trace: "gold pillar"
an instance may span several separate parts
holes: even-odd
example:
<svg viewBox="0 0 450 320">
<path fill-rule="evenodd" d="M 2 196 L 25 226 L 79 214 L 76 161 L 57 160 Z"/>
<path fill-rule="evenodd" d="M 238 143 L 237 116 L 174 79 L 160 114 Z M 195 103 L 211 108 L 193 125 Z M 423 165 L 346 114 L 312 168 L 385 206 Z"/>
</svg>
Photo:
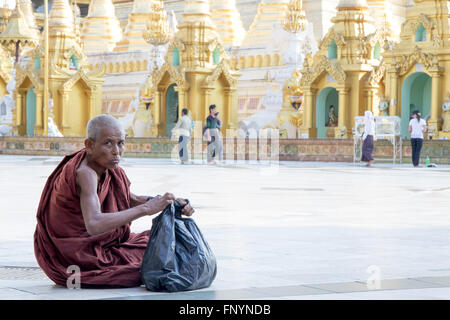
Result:
<svg viewBox="0 0 450 320">
<path fill-rule="evenodd" d="M 305 103 L 304 110 L 304 123 L 302 127 L 300 128 L 301 138 L 312 138 L 316 136 L 316 132 L 317 128 L 313 127 L 313 120 L 314 102 L 315 90 L 310 88 L 305 88 L 304 91 L 305 98 L 304 105 Z"/>
<path fill-rule="evenodd" d="M 159 87 L 158 89 L 155 93 L 154 97 L 153 110 L 153 116 L 151 128 L 151 135 L 157 138 L 160 134 L 159 130 L 160 120 L 160 111 L 162 107 L 161 104 L 162 103 L 161 98 L 161 92 Z"/>
<path fill-rule="evenodd" d="M 436 138 L 440 129 L 439 126 L 439 118 L 440 100 L 441 92 L 440 88 L 441 84 L 441 75 L 439 71 L 434 71 L 436 72 L 432 72 L 432 92 L 431 99 L 432 97 L 431 104 L 431 115 L 430 119 L 428 123 L 429 127 L 429 131 L 432 132 Z"/>
<path fill-rule="evenodd" d="M 391 83 L 391 87 L 389 109 L 389 115 L 392 116 L 396 116 L 397 114 L 398 94 L 398 76 L 396 72 L 390 72 Z"/>
<path fill-rule="evenodd" d="M 161 93 L 158 89 L 155 94 L 154 113 L 154 123 L 157 125 L 159 125 L 160 121 L 160 111 L 162 106 L 161 105 Z"/>
<path fill-rule="evenodd" d="M 16 126 L 18 127 L 22 125 L 22 96 L 18 91 L 16 94 Z M 19 131 L 19 128 L 18 129 Z"/>
<path fill-rule="evenodd" d="M 181 117 L 181 113 L 182 109 L 184 109 L 186 105 L 185 101 L 186 97 L 185 92 L 181 87 L 180 89 L 178 89 L 178 98 L 179 110 L 179 114 Z M 178 88 L 179 87 L 177 85 L 176 88 Z"/>
<path fill-rule="evenodd" d="M 93 118 L 96 114 L 95 105 L 95 96 L 92 92 L 91 90 L 87 89 L 85 90 L 85 94 L 88 98 L 89 103 L 88 108 L 89 111 L 88 118 L 89 116 L 88 120 Z"/>
<path fill-rule="evenodd" d="M 34 127 L 34 130 L 37 135 L 42 135 L 43 127 L 43 118 L 42 99 L 42 93 L 39 91 L 35 90 L 36 96 L 36 123 Z"/>
<path fill-rule="evenodd" d="M 233 109 L 232 107 L 235 90 L 227 89 L 226 91 L 225 89 L 226 103 L 226 118 L 223 119 L 225 123 L 224 122 L 225 127 L 231 129 L 235 129 L 236 127 L 234 123 L 233 122 Z"/>
<path fill-rule="evenodd" d="M 337 88 L 339 96 L 338 117 L 338 127 L 335 128 L 335 137 L 345 138 L 347 137 L 348 129 L 346 125 L 347 120 L 348 116 L 348 112 L 350 109 L 348 106 L 348 97 L 347 97 L 349 89 L 344 87 L 340 87 L 342 88 Z"/>
<path fill-rule="evenodd" d="M 68 114 L 67 113 L 67 109 L 69 102 L 69 92 L 65 91 L 62 94 L 62 106 L 61 110 L 62 114 L 61 119 L 62 127 L 63 131 L 64 131 L 69 128 L 69 126 L 67 122 L 67 118 Z M 66 132 L 63 132 L 64 135 L 66 135 Z"/>
<path fill-rule="evenodd" d="M 212 88 L 208 88 L 204 90 L 204 105 L 203 110 L 198 110 L 200 111 L 198 114 L 198 121 L 202 121 L 203 122 L 209 114 L 209 107 L 211 99 L 210 100 Z M 223 120 L 225 120 L 224 118 Z"/>
</svg>

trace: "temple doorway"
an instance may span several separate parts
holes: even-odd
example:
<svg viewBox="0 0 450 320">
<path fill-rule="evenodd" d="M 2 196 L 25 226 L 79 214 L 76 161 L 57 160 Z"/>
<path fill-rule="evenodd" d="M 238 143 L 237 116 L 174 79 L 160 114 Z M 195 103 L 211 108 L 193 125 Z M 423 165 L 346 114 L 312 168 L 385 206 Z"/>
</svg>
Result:
<svg viewBox="0 0 450 320">
<path fill-rule="evenodd" d="M 34 127 L 36 123 L 36 95 L 34 91 L 35 86 L 31 86 L 27 92 L 26 97 L 26 135 L 29 136 L 34 136 Z"/>
<path fill-rule="evenodd" d="M 430 116 L 431 104 L 431 92 L 432 80 L 430 76 L 423 72 L 415 72 L 407 77 L 403 83 L 401 91 L 401 133 L 403 138 L 409 138 L 409 132 L 408 130 L 411 113 L 415 110 L 419 110 L 423 119 L 426 120 Z"/>
<path fill-rule="evenodd" d="M 331 127 L 336 127 L 338 123 L 338 116 L 339 100 L 338 91 L 334 88 L 328 87 L 321 90 L 317 98 L 316 109 L 316 118 L 317 138 L 323 139 L 327 137 L 327 129 Z"/>
<path fill-rule="evenodd" d="M 172 130 L 175 126 L 178 120 L 179 109 L 178 96 L 178 92 L 175 91 L 176 84 L 171 84 L 167 90 L 166 97 L 166 135 L 167 137 L 171 137 L 172 131 L 171 133 Z"/>
</svg>

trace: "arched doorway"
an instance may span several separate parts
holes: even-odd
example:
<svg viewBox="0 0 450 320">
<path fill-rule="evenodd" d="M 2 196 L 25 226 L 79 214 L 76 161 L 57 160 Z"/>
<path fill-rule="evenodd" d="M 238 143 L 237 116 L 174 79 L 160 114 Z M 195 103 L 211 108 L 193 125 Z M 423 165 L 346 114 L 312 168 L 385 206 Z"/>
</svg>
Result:
<svg viewBox="0 0 450 320">
<path fill-rule="evenodd" d="M 26 135 L 29 136 L 34 136 L 34 126 L 36 122 L 36 95 L 34 91 L 35 86 L 31 86 L 28 90 L 26 96 Z"/>
<path fill-rule="evenodd" d="M 327 130 L 328 126 L 333 126 L 337 126 L 337 120 L 339 104 L 339 100 L 338 91 L 334 88 L 328 87 L 321 90 L 317 98 L 316 109 L 316 118 L 317 138 L 327 138 Z M 334 107 L 334 114 L 336 120 L 334 125 L 333 124 L 329 125 L 330 119 L 330 111 L 331 107 Z"/>
<path fill-rule="evenodd" d="M 408 138 L 409 136 L 408 128 L 411 114 L 416 109 L 420 111 L 423 119 L 427 119 L 430 115 L 431 105 L 431 94 L 432 78 L 427 74 L 423 72 L 417 72 L 408 76 L 403 83 L 401 93 L 401 133 L 404 138 Z"/>
<path fill-rule="evenodd" d="M 179 107 L 178 100 L 178 92 L 175 91 L 176 84 L 173 84 L 168 87 L 166 95 L 166 137 L 170 137 L 172 133 L 171 132 L 172 130 L 175 126 L 178 120 L 178 112 L 179 114 L 178 105 Z"/>
</svg>

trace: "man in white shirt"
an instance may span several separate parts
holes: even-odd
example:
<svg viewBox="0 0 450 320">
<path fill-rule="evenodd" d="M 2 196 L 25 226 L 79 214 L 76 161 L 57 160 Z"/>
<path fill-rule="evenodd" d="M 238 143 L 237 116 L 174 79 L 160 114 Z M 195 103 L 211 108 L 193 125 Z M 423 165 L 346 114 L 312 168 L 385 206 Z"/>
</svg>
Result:
<svg viewBox="0 0 450 320">
<path fill-rule="evenodd" d="M 187 164 L 189 160 L 188 153 L 188 143 L 190 139 L 191 132 L 192 126 L 192 121 L 188 114 L 188 109 L 184 108 L 182 111 L 182 117 L 178 121 L 176 125 L 173 130 L 173 132 L 177 132 L 178 129 L 179 137 L 179 143 L 178 147 L 181 164 Z"/>
<path fill-rule="evenodd" d="M 409 131 L 411 134 L 412 158 L 413 164 L 415 168 L 419 167 L 420 155 L 421 150 L 423 142 L 423 137 L 424 139 L 423 133 L 427 131 L 427 125 L 425 120 L 421 119 L 421 115 L 419 111 L 415 110 L 412 115 L 413 119 L 410 120 L 409 127 Z"/>
</svg>

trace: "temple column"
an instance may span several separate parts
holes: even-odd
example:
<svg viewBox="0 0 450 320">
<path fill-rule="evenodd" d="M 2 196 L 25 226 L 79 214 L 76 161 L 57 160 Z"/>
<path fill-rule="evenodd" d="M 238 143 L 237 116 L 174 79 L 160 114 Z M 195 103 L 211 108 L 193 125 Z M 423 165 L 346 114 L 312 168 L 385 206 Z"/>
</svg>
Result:
<svg viewBox="0 0 450 320">
<path fill-rule="evenodd" d="M 437 137 L 440 129 L 439 122 L 439 112 L 441 104 L 440 103 L 441 89 L 440 91 L 441 83 L 441 73 L 438 71 L 432 71 L 432 84 L 431 105 L 431 109 L 430 120 L 428 121 L 429 131 L 431 136 Z"/>
<path fill-rule="evenodd" d="M 67 122 L 68 114 L 67 110 L 69 102 L 69 92 L 67 91 L 63 91 L 62 94 L 62 107 L 61 109 L 62 113 L 61 120 L 63 135 L 67 135 L 67 129 L 69 129 L 69 126 Z"/>
<path fill-rule="evenodd" d="M 42 94 L 40 91 L 36 90 L 34 90 L 34 91 L 36 95 L 36 123 L 34 127 L 34 130 L 37 135 L 41 136 L 43 132 L 43 117 L 42 98 Z"/>
<path fill-rule="evenodd" d="M 22 124 L 22 96 L 18 91 L 16 94 L 16 125 L 18 132 L 19 130 L 19 128 Z M 19 132 L 18 133 L 19 135 Z"/>
<path fill-rule="evenodd" d="M 309 88 L 304 88 L 304 94 L 305 98 L 304 105 L 304 123 L 300 130 L 300 138 L 311 138 L 316 137 L 317 133 L 317 128 L 313 127 L 313 117 L 314 105 L 315 89 Z"/>
<path fill-rule="evenodd" d="M 346 120 L 348 116 L 348 96 L 349 88 L 342 87 L 338 88 L 337 88 L 339 96 L 338 122 L 338 126 L 335 130 L 335 138 L 347 138 L 348 136 L 348 132 L 349 128 L 351 131 L 351 125 L 348 129 L 346 125 Z"/>
<path fill-rule="evenodd" d="M 162 106 L 161 105 L 162 101 L 161 100 L 161 92 L 162 91 L 158 90 L 155 92 L 153 108 L 153 122 L 151 126 L 151 135 L 158 138 L 159 134 L 160 114 Z"/>
<path fill-rule="evenodd" d="M 203 110 L 199 110 L 198 117 L 197 121 L 203 121 L 209 114 L 209 108 L 211 100 L 211 94 L 212 88 L 205 88 L 204 91 L 204 105 Z M 221 120 L 225 120 L 227 119 L 223 119 Z"/>
<path fill-rule="evenodd" d="M 93 119 L 91 118 L 95 117 L 95 96 L 93 95 L 91 90 L 87 89 L 86 91 L 85 89 L 85 94 L 88 98 L 88 119 Z"/>
<path fill-rule="evenodd" d="M 398 94 L 398 76 L 396 72 L 391 71 L 390 73 L 389 71 L 391 82 L 391 86 L 389 109 L 389 115 L 392 116 L 396 116 L 397 114 Z"/>
<path fill-rule="evenodd" d="M 230 90 L 225 90 L 226 102 L 226 118 L 223 119 L 224 121 L 225 128 L 232 129 L 236 129 L 235 117 L 234 113 L 233 104 L 233 100 L 235 96 L 236 91 L 233 89 L 228 89 Z"/>
<path fill-rule="evenodd" d="M 185 102 L 186 96 L 185 92 L 182 87 L 178 90 L 178 94 L 179 112 L 179 117 L 181 117 L 181 112 L 186 106 L 186 100 Z M 178 88 L 178 86 L 175 87 Z"/>
</svg>

